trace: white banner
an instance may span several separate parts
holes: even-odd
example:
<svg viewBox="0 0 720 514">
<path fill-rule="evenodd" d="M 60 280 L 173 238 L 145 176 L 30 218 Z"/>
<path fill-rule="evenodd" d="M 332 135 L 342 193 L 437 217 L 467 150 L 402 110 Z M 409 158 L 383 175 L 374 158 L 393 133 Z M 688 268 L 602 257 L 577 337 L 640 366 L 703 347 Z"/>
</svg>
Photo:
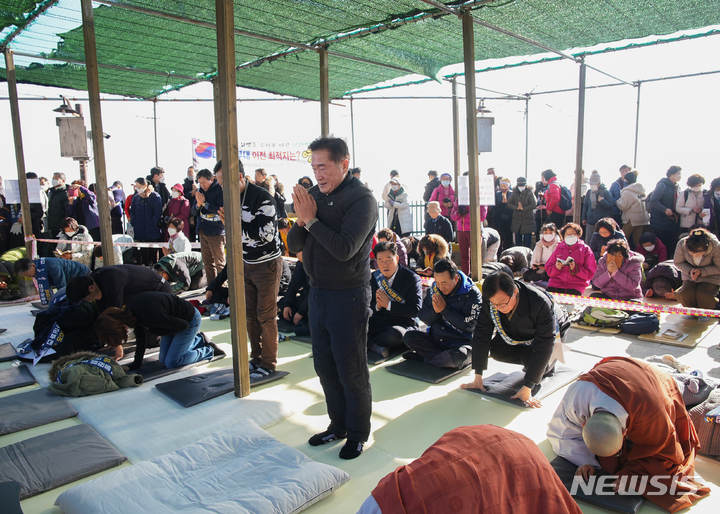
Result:
<svg viewBox="0 0 720 514">
<path fill-rule="evenodd" d="M 466 206 L 470 205 L 469 176 L 459 176 L 458 179 L 458 190 L 457 194 L 458 200 L 458 205 Z"/>
<path fill-rule="evenodd" d="M 18 180 L 9 179 L 4 181 L 5 187 L 5 196 L 7 204 L 21 204 L 21 198 Z M 41 193 L 39 179 L 27 179 L 29 203 L 42 203 L 40 195 Z"/>
<path fill-rule="evenodd" d="M 308 149 L 309 142 L 275 142 L 239 141 L 239 157 L 247 173 L 251 172 L 258 168 L 265 168 L 268 174 L 289 173 L 300 175 L 308 175 L 311 171 L 309 164 L 311 155 Z M 193 153 L 193 163 L 196 168 L 207 168 L 212 169 L 216 161 L 216 147 L 214 143 L 193 139 L 192 143 Z"/>
<path fill-rule="evenodd" d="M 479 175 L 479 200 L 478 204 L 482 205 L 495 206 L 495 192 L 494 175 Z"/>
</svg>

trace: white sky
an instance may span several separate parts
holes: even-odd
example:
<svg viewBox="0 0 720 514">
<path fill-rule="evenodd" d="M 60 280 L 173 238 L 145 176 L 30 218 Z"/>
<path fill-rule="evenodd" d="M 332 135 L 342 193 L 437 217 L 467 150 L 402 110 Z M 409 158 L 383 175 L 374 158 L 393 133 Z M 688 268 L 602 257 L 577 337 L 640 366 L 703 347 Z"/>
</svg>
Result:
<svg viewBox="0 0 720 514">
<path fill-rule="evenodd" d="M 412 200 L 420 200 L 428 169 L 453 173 L 451 100 L 359 99 L 353 102 L 355 137 L 354 165 L 363 168 L 363 177 L 378 195 L 393 168 L 399 171 Z M 698 77 L 647 83 L 642 86 L 637 170 L 649 192 L 670 165 L 682 165 L 685 177 L 698 172 L 709 181 L 720 174 L 718 167 L 720 105 L 716 97 L 720 86 L 720 73 Z M 584 160 L 585 173 L 597 168 L 607 186 L 616 178 L 620 164 L 632 164 L 635 132 L 636 87 L 619 86 L 587 91 Z M 543 169 L 553 168 L 569 187 L 574 169 L 577 126 L 577 91 L 533 96 L 529 103 L 529 180 L 535 182 Z M 719 70 L 720 36 L 709 37 L 588 57 L 587 63 L 628 81 Z M 102 102 L 103 130 L 113 137 L 105 142 L 108 182 L 122 180 L 127 190 L 136 177 L 146 175 L 155 163 L 152 102 Z M 48 178 L 56 171 L 65 172 L 69 180 L 80 178 L 77 163 L 60 155 L 54 108 L 60 104 L 59 94 L 86 99 L 85 92 L 19 85 L 19 97 L 50 97 L 58 101 L 20 101 L 26 168 Z M 191 161 L 191 138 L 215 142 L 212 102 L 157 102 L 159 164 L 166 169 L 166 183 L 181 182 Z M 241 141 L 299 142 L 313 140 L 320 133 L 319 103 L 296 101 L 238 103 L 239 137 Z M 492 153 L 479 155 L 481 171 L 493 165 L 498 173 L 514 180 L 525 173 L 525 101 L 486 101 L 495 118 Z M 579 66 L 565 60 L 476 75 L 477 87 L 516 94 L 577 87 Z M 0 103 L 0 155 L 4 157 L 3 178 L 17 177 L 8 100 Z M 450 96 L 451 84 L 427 84 L 369 93 L 363 96 Z M 350 141 L 352 126 L 348 101 L 334 101 L 330 111 L 331 132 Z M 172 94 L 173 98 L 212 98 L 210 84 L 200 84 Z M 278 172 L 281 182 L 291 184 L 311 170 L 308 164 L 304 172 Z M 460 102 L 462 164 L 466 170 L 464 102 Z M 609 78 L 588 69 L 587 86 L 614 82 Z M 238 88 L 238 98 L 275 98 L 267 94 Z M 89 106 L 81 102 L 89 129 Z M 7 97 L 7 83 L 1 83 L 0 96 Z M 443 73 L 461 70 L 456 66 L 443 69 Z M 496 95 L 478 90 L 478 97 Z M 95 174 L 91 163 L 89 169 L 90 182 Z"/>
</svg>

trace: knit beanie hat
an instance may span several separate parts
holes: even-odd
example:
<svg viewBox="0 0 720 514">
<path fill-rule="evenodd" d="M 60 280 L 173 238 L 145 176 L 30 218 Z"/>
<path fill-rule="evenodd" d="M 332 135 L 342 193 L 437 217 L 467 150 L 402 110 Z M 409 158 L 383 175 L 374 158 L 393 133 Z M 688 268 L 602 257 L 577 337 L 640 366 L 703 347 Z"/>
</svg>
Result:
<svg viewBox="0 0 720 514">
<path fill-rule="evenodd" d="M 592 185 L 597 185 L 601 184 L 601 179 L 600 175 L 597 170 L 594 170 L 591 175 L 589 179 L 589 184 Z"/>
</svg>

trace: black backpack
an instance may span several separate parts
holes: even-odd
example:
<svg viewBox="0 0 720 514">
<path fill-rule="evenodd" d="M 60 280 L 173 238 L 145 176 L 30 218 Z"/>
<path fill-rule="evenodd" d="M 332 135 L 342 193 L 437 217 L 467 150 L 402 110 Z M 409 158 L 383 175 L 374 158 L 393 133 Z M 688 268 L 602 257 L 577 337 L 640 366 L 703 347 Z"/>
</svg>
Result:
<svg viewBox="0 0 720 514">
<path fill-rule="evenodd" d="M 558 184 L 561 194 L 559 204 L 559 208 L 564 211 L 570 210 L 572 207 L 572 195 L 568 188 L 562 185 Z"/>
</svg>

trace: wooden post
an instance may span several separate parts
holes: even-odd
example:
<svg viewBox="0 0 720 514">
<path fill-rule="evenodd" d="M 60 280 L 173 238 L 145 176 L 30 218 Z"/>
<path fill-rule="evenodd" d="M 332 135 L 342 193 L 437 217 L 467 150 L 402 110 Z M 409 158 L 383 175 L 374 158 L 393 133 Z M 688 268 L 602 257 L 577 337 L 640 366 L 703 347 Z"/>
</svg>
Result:
<svg viewBox="0 0 720 514">
<path fill-rule="evenodd" d="M 457 78 L 453 77 L 451 81 L 452 87 L 452 107 L 453 127 L 453 153 L 454 165 L 455 185 L 456 197 L 458 193 L 458 181 L 461 174 L 461 165 L 460 161 L 461 157 L 460 152 L 460 145 L 459 141 L 460 135 L 459 102 L 457 91 Z"/>
<path fill-rule="evenodd" d="M 640 111 L 641 89 L 642 82 L 637 82 L 637 90 L 636 113 L 635 133 L 634 146 L 634 150 L 633 169 L 637 168 L 638 142 L 639 131 Z"/>
<path fill-rule="evenodd" d="M 573 193 L 573 222 L 581 224 L 581 201 L 578 201 L 581 197 L 582 168 L 583 156 L 584 130 L 585 97 L 586 75 L 586 64 L 583 56 L 580 62 L 579 86 L 578 109 L 578 120 L 575 177 L 575 187 Z"/>
<path fill-rule="evenodd" d="M 467 137 L 468 166 L 469 176 L 470 199 L 471 237 L 471 269 L 474 281 L 479 282 L 481 278 L 482 260 L 482 237 L 480 215 L 478 202 L 479 198 L 479 188 L 477 127 L 475 71 L 474 38 L 474 26 L 472 14 L 469 10 L 464 12 L 462 18 L 464 57 Z"/>
<path fill-rule="evenodd" d="M 112 236 L 110 210 L 107 182 L 101 109 L 97 54 L 95 37 L 94 16 L 92 5 L 92 0 L 81 0 L 85 57 L 86 65 L 92 136 L 97 201 L 99 212 L 100 231 L 104 266 L 111 266 L 115 264 L 115 257 Z"/>
<path fill-rule="evenodd" d="M 153 117 L 154 139 L 155 161 L 155 167 L 159 166 L 158 148 L 157 125 L 157 97 L 153 97 Z"/>
<path fill-rule="evenodd" d="M 249 367 L 247 337 L 242 238 L 240 186 L 238 150 L 234 18 L 233 0 L 216 0 L 217 47 L 218 51 L 218 95 L 216 99 L 216 134 L 222 134 L 220 155 L 224 156 L 222 165 L 228 275 L 235 395 L 240 398 L 250 395 Z"/>
<path fill-rule="evenodd" d="M 33 235 L 28 190 L 25 167 L 24 154 L 20 121 L 18 96 L 14 60 L 11 49 L 5 46 L 4 53 L 6 68 L 6 76 L 10 101 L 11 114 L 18 179 L 18 183 L 21 199 L 22 226 L 25 237 L 29 237 Z M 27 252 L 27 257 L 32 259 L 32 241 L 25 240 L 25 245 Z"/>
<path fill-rule="evenodd" d="M 321 135 L 325 136 L 330 133 L 329 124 L 329 68 L 327 48 L 323 47 L 319 49 L 320 73 L 320 93 L 321 115 Z"/>
<path fill-rule="evenodd" d="M 212 81 L 213 87 L 214 112 L 215 126 L 216 161 L 220 161 L 222 159 L 221 150 L 225 144 L 223 141 L 223 132 L 220 128 L 220 100 L 219 81 L 219 77 L 215 77 Z"/>
</svg>

